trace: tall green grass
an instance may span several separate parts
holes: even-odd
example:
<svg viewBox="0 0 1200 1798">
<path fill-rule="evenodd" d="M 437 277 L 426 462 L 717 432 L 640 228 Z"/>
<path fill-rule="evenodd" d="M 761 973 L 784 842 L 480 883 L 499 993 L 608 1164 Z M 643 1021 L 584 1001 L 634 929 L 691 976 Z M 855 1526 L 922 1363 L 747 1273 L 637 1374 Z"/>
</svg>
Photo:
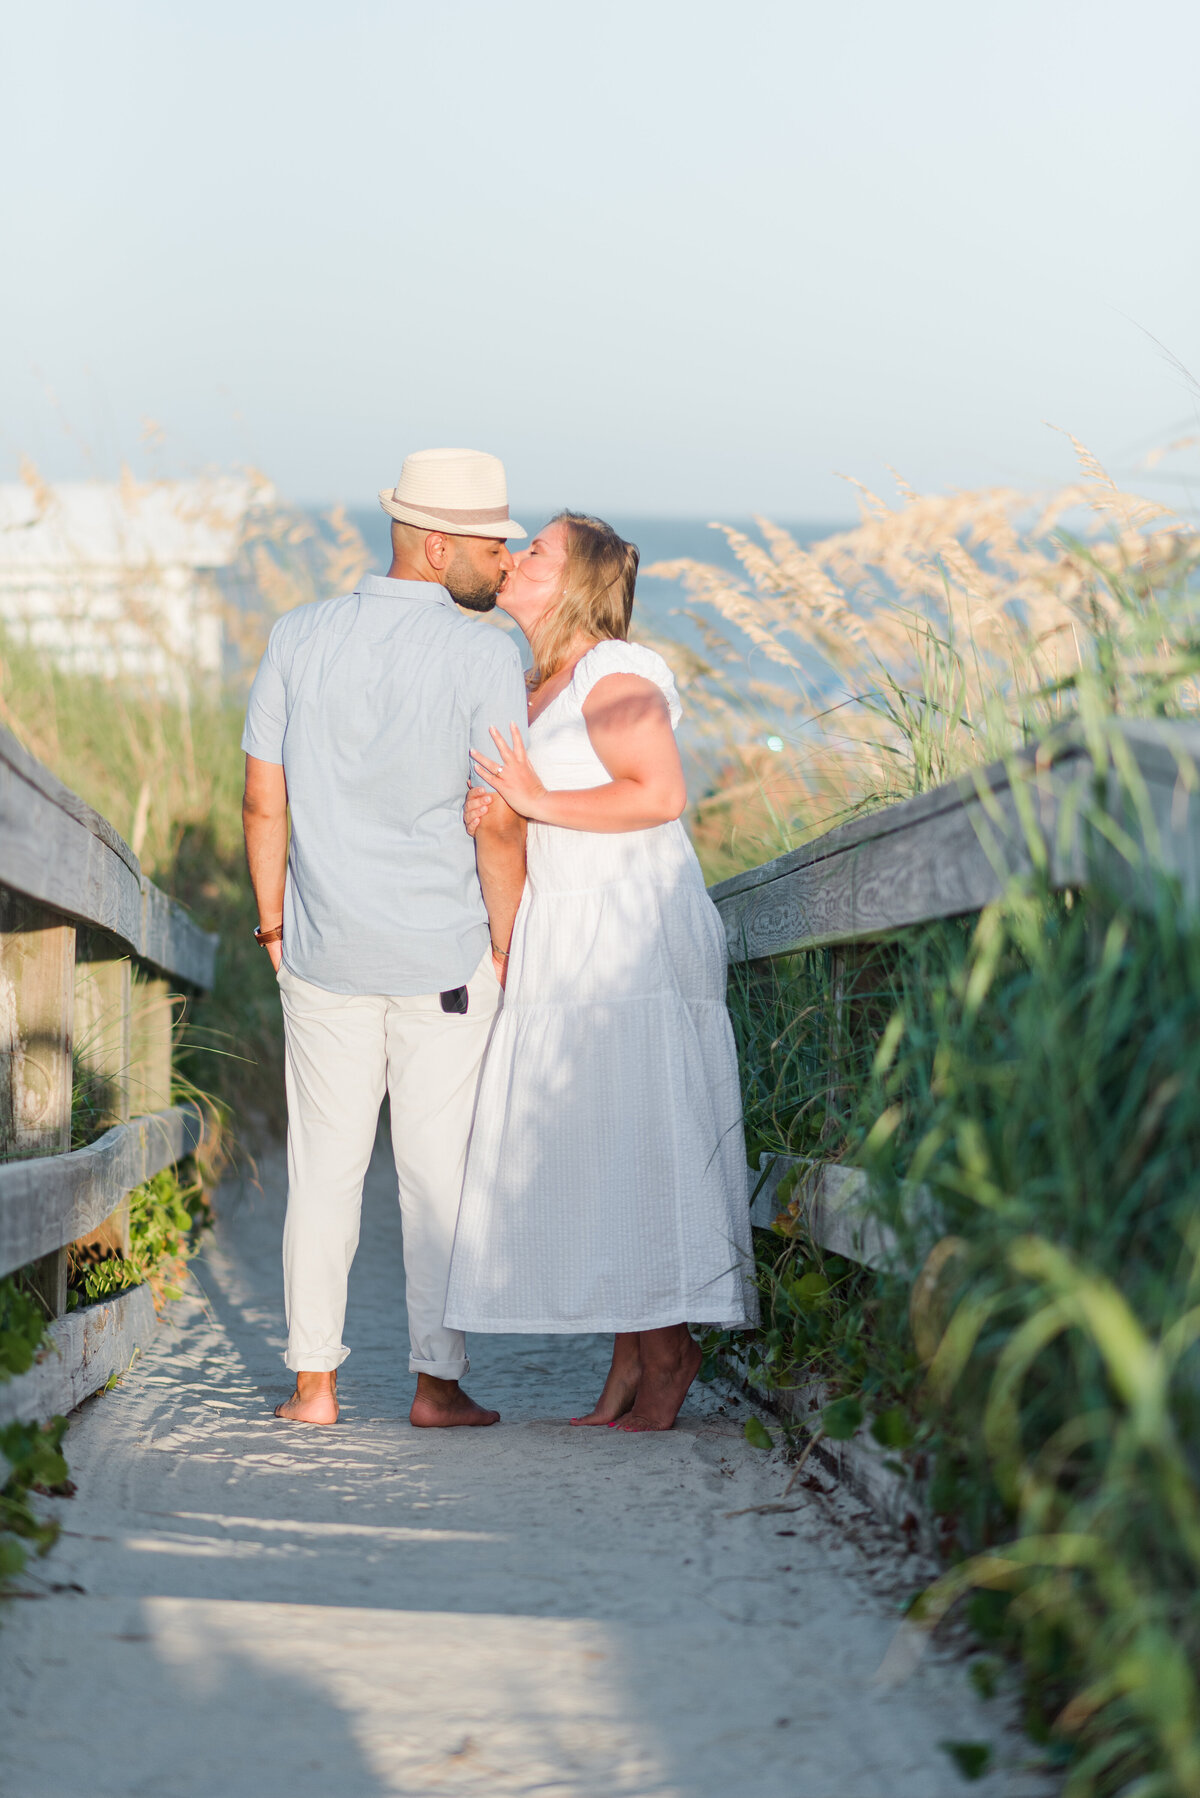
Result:
<svg viewBox="0 0 1200 1798">
<path fill-rule="evenodd" d="M 858 1270 L 797 1234 L 758 1234 L 765 1324 L 749 1355 L 761 1383 L 789 1387 L 817 1377 L 853 1422 L 861 1417 L 921 1489 L 954 1570 L 925 1602 L 930 1623 L 962 1599 L 979 1634 L 1021 1656 L 1028 1728 L 1067 1773 L 1069 1794 L 1196 1794 L 1200 1789 L 1200 1348 L 1200 927 L 1164 881 L 1157 913 L 1134 913 L 1112 896 L 1017 889 L 976 918 L 915 930 L 858 962 L 858 1026 L 841 1030 L 836 1078 L 828 1058 L 834 1015 L 820 955 L 792 958 L 773 984 L 736 979 L 730 993 L 742 1054 L 751 1148 L 855 1160 L 870 1172 L 874 1205 L 899 1238 L 908 1274 Z M 913 1214 L 916 1185 L 930 1194 Z"/>
<path fill-rule="evenodd" d="M 905 1197 L 919 1180 L 931 1190 L 943 1232 L 918 1283 L 878 1282 L 878 1336 L 908 1341 L 904 1366 L 881 1355 L 908 1408 L 914 1440 L 933 1460 L 932 1498 L 955 1554 L 977 1555 L 945 1591 L 979 1586 L 998 1596 L 975 1612 L 1024 1652 L 1031 1725 L 1072 1759 L 1071 1792 L 1124 1791 L 1137 1776 L 1149 1791 L 1197 1791 L 1200 1704 L 1187 1670 L 1200 1654 L 1200 1517 L 1193 1498 L 1200 1461 L 1200 1357 L 1196 1355 L 1200 1194 L 1200 931 L 1165 897 L 1158 917 L 1136 916 L 1094 892 L 1071 903 L 1034 890 L 1016 894 L 983 914 L 971 930 L 933 929 L 889 957 L 881 988 L 895 1024 L 875 1050 L 847 1122 L 847 1145 L 871 1171 L 878 1207 L 915 1248 Z"/>
<path fill-rule="evenodd" d="M 166 691 L 62 671 L 34 650 L 10 641 L 0 641 L 0 718 L 27 747 L 131 841 L 147 874 L 221 938 L 213 992 L 187 1008 L 178 1067 L 202 1089 L 217 1094 L 244 1123 L 278 1128 L 283 1115 L 281 1050 L 277 993 L 268 960 L 252 939 L 256 915 L 244 865 L 240 813 L 244 760 L 239 746 L 244 702 L 239 694 L 204 687 Z"/>
<path fill-rule="evenodd" d="M 862 1417 L 935 1514 L 949 1569 L 914 1613 L 929 1626 L 961 1603 L 978 1633 L 1019 1659 L 1029 1728 L 1064 1774 L 1069 1798 L 1198 1798 L 1200 1785 L 1200 1169 L 1200 921 L 1148 850 L 1097 812 L 1116 864 L 1128 856 L 1154 903 L 1135 911 L 1115 889 L 1052 894 L 1036 874 L 978 916 L 917 929 L 845 955 L 836 999 L 827 954 L 786 957 L 773 971 L 735 969 L 729 994 L 739 1041 L 750 1147 L 856 1162 L 871 1174 L 872 1202 L 906 1251 L 893 1274 L 868 1273 L 827 1255 L 789 1223 L 757 1237 L 765 1323 L 749 1354 L 763 1385 L 823 1381 L 840 1435 Z M 1125 509 L 1108 538 L 1010 547 L 1011 580 L 948 530 L 932 540 L 912 518 L 873 519 L 842 564 L 890 566 L 892 580 L 860 600 L 856 655 L 864 696 L 833 741 L 810 743 L 790 796 L 777 784 L 761 815 L 763 858 L 856 811 L 891 802 L 1073 725 L 1095 756 L 1096 790 L 1119 788 L 1130 820 L 1143 800 L 1109 725 L 1116 717 L 1196 718 L 1200 639 L 1200 543 L 1178 526 L 1150 544 Z M 776 540 L 751 568 L 759 591 L 804 634 L 817 571 Z M 1034 867 L 1045 867 L 1045 846 L 1031 833 Z"/>
<path fill-rule="evenodd" d="M 116 646 L 125 627 L 161 652 L 167 672 L 162 680 L 66 672 L 12 631 L 0 635 L 0 723 L 125 835 L 149 876 L 221 937 L 214 990 L 188 1009 L 176 1068 L 200 1090 L 218 1096 L 246 1129 L 280 1130 L 283 1120 L 282 1051 L 277 992 L 269 962 L 250 934 L 257 920 L 243 859 L 240 808 L 244 764 L 240 740 L 247 686 L 274 621 L 285 609 L 352 588 L 369 560 L 365 545 L 340 508 L 320 518 L 270 498 L 254 504 L 246 515 L 229 583 L 238 603 L 220 604 L 214 592 L 206 603 L 219 605 L 226 645 L 240 660 L 239 674 L 222 686 L 173 658 L 150 600 L 157 578 L 154 568 L 130 568 L 124 615 L 114 620 Z M 53 505 L 53 494 L 31 469 L 24 473 L 42 504 Z M 97 643 L 103 645 L 103 622 L 91 620 Z"/>
</svg>

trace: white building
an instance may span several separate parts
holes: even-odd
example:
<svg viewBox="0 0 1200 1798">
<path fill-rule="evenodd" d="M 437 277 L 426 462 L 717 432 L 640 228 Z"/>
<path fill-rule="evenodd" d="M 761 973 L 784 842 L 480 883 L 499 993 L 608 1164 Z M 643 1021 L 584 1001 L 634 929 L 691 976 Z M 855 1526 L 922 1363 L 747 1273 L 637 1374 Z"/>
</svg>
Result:
<svg viewBox="0 0 1200 1798">
<path fill-rule="evenodd" d="M 119 483 L 84 482 L 47 485 L 35 477 L 0 487 L 0 623 L 12 635 L 49 654 L 64 667 L 77 671 L 148 678 L 157 685 L 186 675 L 219 675 L 232 657 L 226 618 L 241 599 L 246 571 L 238 565 L 249 513 L 273 499 L 270 488 L 245 478 L 219 477 L 140 483 L 128 475 Z"/>
</svg>

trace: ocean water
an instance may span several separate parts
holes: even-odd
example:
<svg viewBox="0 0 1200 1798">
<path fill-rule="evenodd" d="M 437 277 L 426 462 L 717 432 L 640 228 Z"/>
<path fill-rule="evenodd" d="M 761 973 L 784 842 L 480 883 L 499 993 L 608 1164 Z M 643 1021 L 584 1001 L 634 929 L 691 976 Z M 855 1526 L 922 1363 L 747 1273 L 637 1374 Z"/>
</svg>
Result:
<svg viewBox="0 0 1200 1798">
<path fill-rule="evenodd" d="M 658 562 L 689 558 L 737 572 L 739 566 L 722 532 L 711 528 L 702 520 L 665 517 L 614 515 L 608 520 L 621 535 L 639 547 L 641 571 Z M 647 634 L 675 641 L 703 654 L 705 641 L 694 623 L 684 613 L 688 598 L 680 582 L 639 574 L 635 600 L 634 629 L 640 625 Z M 788 671 L 771 662 L 744 637 L 738 643 L 742 659 L 724 671 L 732 686 L 747 692 L 751 681 L 769 681 L 785 687 L 789 681 Z M 389 520 L 378 506 L 374 511 L 355 510 L 348 513 L 375 557 L 374 565 L 382 571 L 390 559 Z M 845 522 L 796 521 L 774 520 L 804 545 L 846 528 Z M 784 724 L 764 710 L 750 729 L 768 739 Z M 518 508 L 515 515 L 533 535 L 544 521 L 534 513 L 526 517 Z M 752 536 L 757 535 L 752 520 L 729 518 L 722 521 Z"/>
</svg>

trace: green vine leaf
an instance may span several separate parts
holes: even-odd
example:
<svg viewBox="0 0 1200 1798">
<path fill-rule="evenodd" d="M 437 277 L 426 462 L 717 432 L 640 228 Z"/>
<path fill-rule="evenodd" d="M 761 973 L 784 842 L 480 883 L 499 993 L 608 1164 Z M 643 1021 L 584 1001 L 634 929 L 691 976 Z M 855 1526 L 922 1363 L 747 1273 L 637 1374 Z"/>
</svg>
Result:
<svg viewBox="0 0 1200 1798">
<path fill-rule="evenodd" d="M 904 1410 L 898 1407 L 893 1407 L 880 1412 L 871 1422 L 871 1434 L 875 1441 L 885 1448 L 896 1449 L 908 1446 L 913 1440 L 913 1430 L 909 1419 Z"/>
<path fill-rule="evenodd" d="M 954 1762 L 959 1771 L 966 1780 L 973 1781 L 980 1779 L 987 1771 L 992 1758 L 992 1745 L 985 1743 L 942 1740 L 938 1745 Z"/>
<path fill-rule="evenodd" d="M 822 1427 L 826 1436 L 833 1440 L 846 1440 L 853 1436 L 862 1423 L 864 1414 L 860 1401 L 855 1396 L 845 1396 L 826 1405 L 821 1413 Z"/>
<path fill-rule="evenodd" d="M 744 1427 L 745 1438 L 750 1445 L 762 1451 L 770 1451 L 774 1446 L 771 1435 L 757 1415 L 752 1415 L 747 1418 Z"/>
</svg>

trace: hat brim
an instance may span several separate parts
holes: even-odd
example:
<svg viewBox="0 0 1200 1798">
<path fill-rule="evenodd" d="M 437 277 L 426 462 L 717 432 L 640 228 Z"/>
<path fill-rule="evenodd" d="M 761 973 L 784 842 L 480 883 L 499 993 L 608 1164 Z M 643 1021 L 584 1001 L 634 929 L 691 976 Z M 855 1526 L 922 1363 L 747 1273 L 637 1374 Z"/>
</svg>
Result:
<svg viewBox="0 0 1200 1798">
<path fill-rule="evenodd" d="M 430 511 L 417 511 L 395 500 L 391 491 L 382 489 L 379 494 L 380 507 L 394 520 L 428 531 L 439 531 L 449 535 L 505 539 L 527 537 L 526 530 L 510 518 L 465 526 L 462 522 L 434 516 Z"/>
</svg>

